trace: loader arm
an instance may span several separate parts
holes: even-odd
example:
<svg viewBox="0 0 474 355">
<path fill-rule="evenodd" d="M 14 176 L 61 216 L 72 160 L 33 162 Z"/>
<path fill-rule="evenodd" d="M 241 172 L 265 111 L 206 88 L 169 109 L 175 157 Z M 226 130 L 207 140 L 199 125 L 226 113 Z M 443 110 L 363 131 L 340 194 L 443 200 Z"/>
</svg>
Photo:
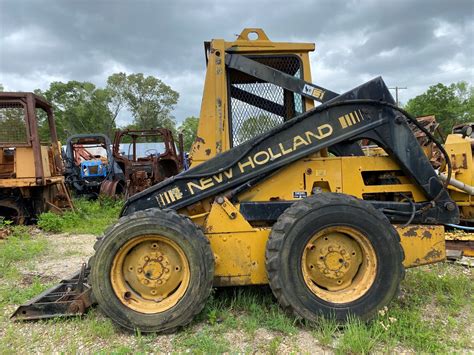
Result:
<svg viewBox="0 0 474 355">
<path fill-rule="evenodd" d="M 273 68 L 241 55 L 235 54 L 226 54 L 226 67 L 234 69 L 252 76 L 265 82 L 269 82 L 288 90 L 300 94 L 305 97 L 323 103 L 335 98 L 340 95 L 339 94 L 312 83 L 307 82 L 294 76 L 287 74 Z"/>
<path fill-rule="evenodd" d="M 148 189 L 128 200 L 120 214 L 124 215 L 150 208 L 170 208 L 178 210 L 196 203 L 206 198 L 218 195 L 273 172 L 311 154 L 339 143 L 367 138 L 379 144 L 399 164 L 402 169 L 422 190 L 430 204 L 417 207 L 417 222 L 422 223 L 452 223 L 458 220 L 458 211 L 417 142 L 407 123 L 408 118 L 393 105 L 393 99 L 381 78 L 376 78 L 286 122 L 262 135 L 254 138 L 195 167 Z M 373 201 L 376 207 L 398 211 L 402 214 L 410 211 L 414 204 L 389 202 L 383 203 Z"/>
</svg>

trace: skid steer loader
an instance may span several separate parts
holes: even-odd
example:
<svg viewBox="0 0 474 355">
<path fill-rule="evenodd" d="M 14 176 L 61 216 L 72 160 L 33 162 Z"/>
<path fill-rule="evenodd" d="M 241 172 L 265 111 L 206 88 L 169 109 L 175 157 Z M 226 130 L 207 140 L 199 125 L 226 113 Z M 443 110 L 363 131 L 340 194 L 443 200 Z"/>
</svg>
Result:
<svg viewBox="0 0 474 355">
<path fill-rule="evenodd" d="M 438 262 L 445 258 L 443 223 L 458 223 L 459 211 L 412 133 L 409 123 L 427 131 L 416 120 L 397 106 L 381 78 L 376 78 L 341 95 L 312 83 L 309 56 L 315 44 L 271 42 L 261 29 L 245 29 L 235 41 L 214 40 L 205 43 L 207 70 L 197 139 L 191 150 L 192 168 L 131 197 L 125 204 L 119 219 L 95 245 L 95 254 L 81 273 L 39 296 L 16 311 L 14 318 L 27 319 L 79 313 L 94 301 L 104 313 L 124 328 L 146 332 L 171 331 L 190 322 L 203 308 L 213 286 L 228 286 L 269 284 L 280 305 L 300 317 L 314 321 L 320 316 L 331 315 L 342 321 L 350 314 L 368 320 L 396 296 L 406 268 Z M 365 156 L 360 144 L 361 139 L 373 142 L 386 152 L 388 156 Z M 450 176 L 449 156 L 429 132 L 425 132 L 445 156 Z"/>
</svg>

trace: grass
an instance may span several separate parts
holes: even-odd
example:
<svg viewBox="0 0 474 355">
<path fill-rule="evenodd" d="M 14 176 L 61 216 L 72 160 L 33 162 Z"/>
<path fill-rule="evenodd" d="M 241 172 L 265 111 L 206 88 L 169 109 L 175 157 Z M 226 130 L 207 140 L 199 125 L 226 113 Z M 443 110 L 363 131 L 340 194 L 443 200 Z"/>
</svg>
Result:
<svg viewBox="0 0 474 355">
<path fill-rule="evenodd" d="M 338 324 L 332 319 L 321 319 L 315 325 L 300 321 L 284 313 L 276 303 L 268 287 L 247 287 L 218 289 L 212 295 L 205 308 L 190 325 L 173 335 L 158 335 L 128 334 L 115 326 L 95 308 L 82 318 L 61 319 L 25 324 L 12 324 L 6 319 L 0 321 L 0 352 L 11 347 L 22 351 L 33 350 L 44 352 L 98 352 L 123 354 L 140 352 L 147 353 L 156 351 L 190 352 L 199 354 L 231 352 L 248 352 L 279 353 L 288 351 L 307 352 L 311 349 L 322 351 L 333 351 L 339 354 L 410 351 L 435 353 L 473 349 L 469 325 L 473 322 L 472 273 L 463 267 L 443 264 L 408 271 L 406 280 L 402 283 L 402 296 L 391 304 L 389 308 L 381 311 L 373 321 L 365 323 L 356 318 L 351 318 L 343 325 Z M 307 334 L 315 340 L 310 349 L 299 343 L 302 332 Z M 28 339 L 17 337 L 18 329 L 28 333 Z M 48 342 L 40 335 L 48 331 Z M 64 338 L 70 339 L 65 345 Z M 453 303 L 445 301 L 452 298 Z"/>
<path fill-rule="evenodd" d="M 332 317 L 325 318 L 321 317 L 316 323 L 311 325 L 313 329 L 312 334 L 319 342 L 322 346 L 328 346 L 332 343 L 339 328 L 339 325 L 336 320 Z"/>
<path fill-rule="evenodd" d="M 368 324 L 355 317 L 349 317 L 349 318 L 345 325 L 343 326 L 338 344 L 335 352 L 343 354 L 349 353 L 366 354 L 370 353 L 381 340 L 384 335 L 384 329 L 376 323 Z"/>
<path fill-rule="evenodd" d="M 269 287 L 242 287 L 215 289 L 204 309 L 189 326 L 172 335 L 156 335 L 130 334 L 119 329 L 97 309 L 93 309 L 81 318 L 57 319 L 32 323 L 12 323 L 8 318 L 14 308 L 50 286 L 48 279 L 30 275 L 36 268 L 35 260 L 47 254 L 53 258 L 76 257 L 77 251 L 67 249 L 57 256 L 48 243 L 48 238 L 28 228 L 5 226 L 12 229 L 8 239 L 0 242 L 0 310 L 0 353 L 17 352 L 91 352 L 125 354 L 131 353 L 170 352 L 214 353 L 233 352 L 252 352 L 273 353 L 330 351 L 341 354 L 352 353 L 363 354 L 381 352 L 387 353 L 404 351 L 434 353 L 473 351 L 472 326 L 474 322 L 473 270 L 453 264 L 439 264 L 407 270 L 406 279 L 402 282 L 400 297 L 392 302 L 388 308 L 381 310 L 376 318 L 367 324 L 354 317 L 342 325 L 330 318 L 323 318 L 312 324 L 299 320 L 283 311 L 276 302 Z M 116 218 L 121 207 L 120 203 L 112 201 L 91 201 L 77 200 L 76 204 L 77 212 L 63 215 L 43 214 L 40 219 L 43 230 L 52 231 L 100 234 Z"/>
<path fill-rule="evenodd" d="M 0 307 L 12 303 L 16 304 L 24 302 L 33 296 L 42 291 L 50 285 L 43 283 L 38 277 L 34 277 L 23 285 L 21 281 L 22 279 L 20 268 L 32 267 L 32 261 L 37 257 L 45 253 L 48 245 L 46 239 L 39 237 L 36 238 L 31 236 L 29 228 L 22 226 L 16 226 L 10 227 L 11 233 L 7 240 L 0 240 Z"/>
<path fill-rule="evenodd" d="M 41 214 L 38 221 L 38 227 L 47 232 L 58 233 L 68 232 L 78 234 L 93 234 L 98 235 L 104 232 L 105 229 L 118 219 L 119 214 L 123 204 L 121 200 L 103 199 L 94 200 L 94 201 L 83 199 L 74 199 L 75 211 L 68 211 L 61 215 L 50 212 Z"/>
</svg>

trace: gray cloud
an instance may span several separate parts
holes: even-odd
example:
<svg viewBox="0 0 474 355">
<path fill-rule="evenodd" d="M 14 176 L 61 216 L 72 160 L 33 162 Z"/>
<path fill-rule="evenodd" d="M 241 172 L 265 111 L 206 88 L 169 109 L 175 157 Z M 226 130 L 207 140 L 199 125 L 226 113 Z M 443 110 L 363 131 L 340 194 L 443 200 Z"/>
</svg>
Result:
<svg viewBox="0 0 474 355">
<path fill-rule="evenodd" d="M 181 93 L 181 97 L 174 114 L 180 120 L 190 115 L 198 115 L 205 72 L 203 41 L 216 37 L 231 40 L 245 27 L 263 27 L 272 40 L 316 42 L 317 49 L 312 57 L 314 81 L 337 91 L 347 90 L 374 76 L 382 75 L 389 85 L 406 86 L 410 88 L 402 93 L 402 100 L 406 100 L 438 82 L 450 83 L 461 80 L 474 81 L 474 4 L 471 0 L 441 1 L 378 1 L 374 0 L 350 1 L 142 1 L 109 0 L 57 1 L 0 0 L 0 82 L 9 90 L 30 90 L 47 87 L 51 80 L 88 80 L 103 86 L 107 76 L 116 71 L 141 72 L 157 76 Z"/>
</svg>

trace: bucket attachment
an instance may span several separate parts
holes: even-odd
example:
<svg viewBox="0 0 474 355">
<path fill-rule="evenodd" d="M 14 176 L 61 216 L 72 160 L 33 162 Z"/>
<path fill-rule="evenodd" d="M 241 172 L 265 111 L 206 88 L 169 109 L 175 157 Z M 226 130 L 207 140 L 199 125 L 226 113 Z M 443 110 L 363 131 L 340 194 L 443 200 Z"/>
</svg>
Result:
<svg viewBox="0 0 474 355">
<path fill-rule="evenodd" d="M 86 282 L 89 271 L 84 263 L 81 270 L 70 278 L 61 280 L 59 284 L 45 291 L 36 297 L 19 307 L 10 318 L 16 321 L 45 319 L 49 318 L 81 315 L 85 313 L 88 308 L 94 303 L 91 296 L 92 290 L 90 286 Z"/>
</svg>

